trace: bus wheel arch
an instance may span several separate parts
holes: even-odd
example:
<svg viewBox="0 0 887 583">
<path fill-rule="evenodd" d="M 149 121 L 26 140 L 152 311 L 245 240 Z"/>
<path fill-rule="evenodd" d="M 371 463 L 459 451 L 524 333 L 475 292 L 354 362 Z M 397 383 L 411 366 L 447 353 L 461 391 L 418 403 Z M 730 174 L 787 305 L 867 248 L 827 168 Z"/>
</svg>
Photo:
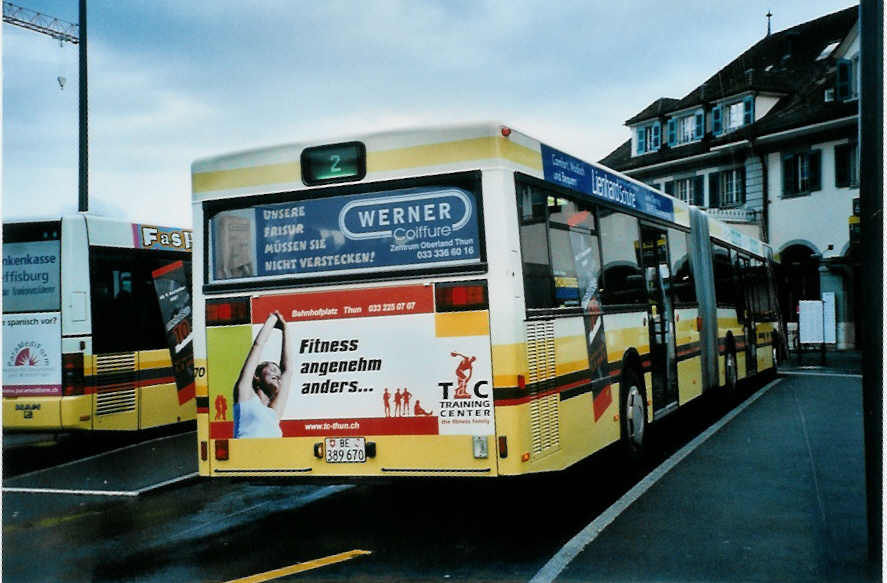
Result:
<svg viewBox="0 0 887 583">
<path fill-rule="evenodd" d="M 647 415 L 648 409 L 647 395 L 642 373 L 641 357 L 632 349 L 624 356 L 620 383 L 619 398 L 620 430 L 620 439 L 624 449 L 631 461 L 638 461 L 644 456 L 646 446 L 649 426 Z"/>
</svg>

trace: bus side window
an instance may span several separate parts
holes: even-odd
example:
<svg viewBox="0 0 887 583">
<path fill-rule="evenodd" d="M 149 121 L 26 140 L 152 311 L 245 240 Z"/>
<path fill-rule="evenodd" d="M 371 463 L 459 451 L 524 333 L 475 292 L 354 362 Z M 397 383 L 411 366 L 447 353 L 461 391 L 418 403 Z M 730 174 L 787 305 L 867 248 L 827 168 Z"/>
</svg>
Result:
<svg viewBox="0 0 887 583">
<path fill-rule="evenodd" d="M 111 248 L 91 247 L 90 252 L 90 265 L 92 285 L 93 346 L 96 353 L 131 351 L 167 348 L 165 325 L 160 310 L 151 271 L 180 259 L 181 254 Z"/>
<path fill-rule="evenodd" d="M 520 238 L 523 267 L 525 302 L 528 309 L 549 308 L 553 306 L 552 288 L 546 217 L 546 193 L 540 189 L 524 184 L 519 187 L 518 196 L 520 223 Z"/>
<path fill-rule="evenodd" d="M 716 303 L 719 305 L 727 305 L 733 307 L 736 305 L 736 291 L 734 279 L 734 270 L 730 258 L 729 250 L 717 244 L 713 244 L 713 263 L 715 286 Z"/>
<path fill-rule="evenodd" d="M 604 305 L 641 304 L 647 302 L 647 295 L 644 276 L 639 264 L 640 240 L 638 222 L 635 217 L 615 211 L 599 209 L 600 236 L 602 249 L 604 287 L 601 294 Z"/>
<path fill-rule="evenodd" d="M 668 233 L 669 253 L 672 263 L 672 291 L 675 302 L 681 304 L 696 303 L 695 283 L 688 256 L 688 234 L 676 229 L 669 229 Z"/>
</svg>

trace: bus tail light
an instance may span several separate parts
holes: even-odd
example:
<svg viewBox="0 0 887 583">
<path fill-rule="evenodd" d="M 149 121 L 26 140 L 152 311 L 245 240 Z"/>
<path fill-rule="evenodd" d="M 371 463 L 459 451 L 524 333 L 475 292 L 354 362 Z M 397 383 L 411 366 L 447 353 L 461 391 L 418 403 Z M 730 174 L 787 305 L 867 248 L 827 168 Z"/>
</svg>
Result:
<svg viewBox="0 0 887 583">
<path fill-rule="evenodd" d="M 200 455 L 201 461 L 208 461 L 208 443 L 205 441 L 200 441 Z"/>
<path fill-rule="evenodd" d="M 503 435 L 498 437 L 498 441 L 499 457 L 504 459 L 508 457 L 507 437 Z"/>
<path fill-rule="evenodd" d="M 63 389 L 63 395 L 70 396 L 83 395 L 85 391 L 84 374 L 84 358 L 82 353 L 70 353 L 62 355 Z"/>
<path fill-rule="evenodd" d="M 215 459 L 221 461 L 225 461 L 229 459 L 229 441 L 226 439 L 222 439 L 220 440 L 216 440 L 215 445 Z"/>
<path fill-rule="evenodd" d="M 696 331 L 701 331 L 703 326 L 703 319 L 701 316 L 697 316 L 696 321 Z"/>
<path fill-rule="evenodd" d="M 220 300 L 208 300 L 206 304 L 206 325 L 211 326 L 241 324 L 250 323 L 250 314 L 249 297 L 239 297 Z"/>
<path fill-rule="evenodd" d="M 436 310 L 439 312 L 488 309 L 487 287 L 484 281 L 476 282 L 441 283 L 435 286 L 435 296 Z"/>
</svg>

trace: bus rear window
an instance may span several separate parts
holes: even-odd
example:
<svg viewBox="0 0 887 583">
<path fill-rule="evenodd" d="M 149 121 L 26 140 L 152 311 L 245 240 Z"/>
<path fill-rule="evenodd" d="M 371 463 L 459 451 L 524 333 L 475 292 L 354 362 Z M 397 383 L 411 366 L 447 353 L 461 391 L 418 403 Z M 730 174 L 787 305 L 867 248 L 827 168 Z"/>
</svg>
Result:
<svg viewBox="0 0 887 583">
<path fill-rule="evenodd" d="M 382 272 L 405 271 L 476 264 L 482 261 L 480 238 L 480 209 L 475 189 L 443 184 L 370 192 L 352 192 L 319 198 L 299 199 L 296 195 L 289 200 L 256 204 L 248 207 L 223 210 L 210 216 L 209 283 L 277 279 L 298 279 Z"/>
<path fill-rule="evenodd" d="M 3 313 L 51 311 L 60 311 L 60 279 L 61 269 L 60 240 L 61 224 L 57 221 L 50 222 L 5 224 L 3 230 Z"/>
</svg>

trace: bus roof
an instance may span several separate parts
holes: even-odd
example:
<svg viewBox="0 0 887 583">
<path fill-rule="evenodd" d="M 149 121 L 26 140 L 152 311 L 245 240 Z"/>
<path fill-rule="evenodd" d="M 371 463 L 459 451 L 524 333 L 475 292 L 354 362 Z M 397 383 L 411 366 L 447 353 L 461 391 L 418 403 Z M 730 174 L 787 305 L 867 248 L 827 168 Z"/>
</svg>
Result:
<svg viewBox="0 0 887 583">
<path fill-rule="evenodd" d="M 689 227 L 689 205 L 641 182 L 595 163 L 582 160 L 551 147 L 506 124 L 494 122 L 410 129 L 348 136 L 332 139 L 294 143 L 241 151 L 195 161 L 192 165 L 192 194 L 195 201 L 219 197 L 308 189 L 302 178 L 301 155 L 305 148 L 358 141 L 366 147 L 366 174 L 361 180 L 366 182 L 431 174 L 500 167 L 509 167 L 558 185 L 585 193 L 594 199 L 602 200 Z"/>
<path fill-rule="evenodd" d="M 3 224 L 8 225 L 55 221 L 67 222 L 74 221 L 85 221 L 88 227 L 87 234 L 90 245 L 136 249 L 181 251 L 190 252 L 192 244 L 192 230 L 186 228 L 131 222 L 126 219 L 107 217 L 85 213 L 26 218 L 3 219 Z"/>
</svg>

